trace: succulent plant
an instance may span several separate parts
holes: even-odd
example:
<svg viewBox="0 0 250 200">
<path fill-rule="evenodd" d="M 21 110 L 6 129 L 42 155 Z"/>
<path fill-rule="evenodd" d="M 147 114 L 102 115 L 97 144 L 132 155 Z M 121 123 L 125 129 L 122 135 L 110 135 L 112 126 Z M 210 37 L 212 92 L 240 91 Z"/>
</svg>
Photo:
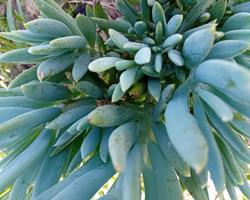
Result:
<svg viewBox="0 0 250 200">
<path fill-rule="evenodd" d="M 250 187 L 245 176 L 249 173 L 250 152 L 247 144 L 250 134 L 250 3 L 224 0 L 210 0 L 190 1 L 186 0 L 170 1 L 141 0 L 137 1 L 117 0 L 117 8 L 121 14 L 121 18 L 109 20 L 100 3 L 86 7 L 86 16 L 81 14 L 74 19 L 52 0 L 34 0 L 41 13 L 41 18 L 25 23 L 26 30 L 20 30 L 0 33 L 2 37 L 25 45 L 25 48 L 15 49 L 0 55 L 0 63 L 26 63 L 35 65 L 15 78 L 6 89 L 0 89 L 0 148 L 4 155 L 0 163 L 0 188 L 2 199 L 67 200 L 91 199 L 109 179 L 113 179 L 113 186 L 100 199 L 139 200 L 144 190 L 146 200 L 166 199 L 177 200 L 182 199 L 184 190 L 188 190 L 194 199 L 201 200 L 210 199 L 207 191 L 208 177 L 212 180 L 218 196 L 222 197 L 226 189 L 232 200 L 238 199 L 235 188 L 239 188 L 246 197 L 250 199 Z"/>
</svg>

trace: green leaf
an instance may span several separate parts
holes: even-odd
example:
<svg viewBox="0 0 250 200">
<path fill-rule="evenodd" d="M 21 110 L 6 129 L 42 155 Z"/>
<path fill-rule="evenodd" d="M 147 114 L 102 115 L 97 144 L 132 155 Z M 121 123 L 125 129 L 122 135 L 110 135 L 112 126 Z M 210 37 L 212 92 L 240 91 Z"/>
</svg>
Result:
<svg viewBox="0 0 250 200">
<path fill-rule="evenodd" d="M 84 159 L 91 153 L 95 151 L 100 142 L 101 138 L 101 132 L 99 128 L 96 128 L 92 129 L 84 139 L 80 149 L 81 149 L 81 155 L 82 159 Z"/>
<path fill-rule="evenodd" d="M 89 53 L 85 52 L 87 53 L 82 53 L 74 62 L 74 67 L 73 65 L 72 73 L 73 79 L 77 82 L 86 74 L 88 70 L 88 66 L 91 61 L 91 57 Z"/>
<path fill-rule="evenodd" d="M 82 92 L 86 94 L 91 97 L 96 98 L 96 99 L 101 98 L 103 97 L 103 93 L 101 89 L 95 84 L 91 82 L 87 81 L 80 81 L 80 82 L 76 84 L 76 90 L 80 92 Z"/>
<path fill-rule="evenodd" d="M 250 45 L 247 43 L 242 41 L 236 40 L 225 40 L 215 44 L 211 50 L 208 56 L 208 59 L 226 59 L 236 57 L 247 51 Z"/>
<path fill-rule="evenodd" d="M 137 125 L 137 124 L 133 122 L 130 122 L 120 126 L 113 131 L 109 139 L 109 149 L 110 155 L 113 165 L 116 170 L 116 171 L 121 172 L 126 168 L 127 158 L 128 153 L 138 136 Z"/>
<path fill-rule="evenodd" d="M 27 64 L 35 64 L 40 62 L 46 59 L 49 56 L 42 56 L 29 54 L 28 51 L 29 48 L 19 48 L 21 49 L 17 49 L 11 50 L 5 53 L 1 54 L 0 55 L 0 62 L 5 63 L 10 63 Z"/>
<path fill-rule="evenodd" d="M 93 7 L 94 16 L 99 18 L 108 19 L 108 16 L 102 6 L 100 2 L 96 2 L 94 6 Z"/>
<path fill-rule="evenodd" d="M 224 39 L 231 40 L 239 40 L 244 41 L 249 43 L 250 41 L 250 30 L 235 30 L 227 32 L 226 32 L 224 36 Z"/>
<path fill-rule="evenodd" d="M 120 100 L 120 99 L 126 94 L 122 91 L 121 86 L 119 82 L 115 87 L 115 88 L 112 95 L 112 102 L 116 102 Z"/>
<path fill-rule="evenodd" d="M 122 199 L 125 200 L 129 200 L 133 199 L 136 200 L 140 200 L 141 198 L 141 181 L 142 159 L 140 147 L 139 145 L 135 145 L 129 153 L 126 166 L 124 173 L 122 189 Z"/>
<path fill-rule="evenodd" d="M 39 45 L 31 47 L 28 49 L 28 53 L 35 55 L 48 55 L 53 56 L 51 55 L 57 56 L 61 54 L 65 53 L 71 49 L 63 49 L 52 47 L 52 46 L 48 44 L 46 45 Z"/>
<path fill-rule="evenodd" d="M 143 48 L 139 50 L 136 54 L 134 59 L 137 64 L 141 65 L 149 63 L 151 60 L 151 49 L 148 47 L 143 47 Z"/>
<path fill-rule="evenodd" d="M 149 152 L 153 170 L 155 178 L 156 189 L 157 195 L 157 199 L 164 199 L 168 197 L 172 200 L 178 200 L 182 199 L 182 190 L 181 185 L 177 177 L 175 170 L 171 167 L 158 148 L 154 143 L 150 142 L 148 146 L 149 148 Z"/>
<path fill-rule="evenodd" d="M 230 146 L 240 155 L 246 156 L 248 157 L 250 153 L 250 152 L 246 144 L 239 135 L 232 130 L 229 125 L 224 123 L 211 109 L 207 108 L 206 111 L 211 122 L 218 132 L 223 138 L 226 142 L 227 141 Z"/>
<path fill-rule="evenodd" d="M 214 2 L 214 0 L 201 0 L 196 3 L 196 4 L 188 13 L 188 14 L 185 18 L 180 28 L 179 32 L 183 32 L 191 28 L 194 24 L 199 18 L 201 14 L 205 12 L 207 8 L 209 8 Z"/>
<path fill-rule="evenodd" d="M 166 128 L 164 124 L 160 122 L 160 123 L 155 122 L 155 123 L 152 124 L 152 130 L 161 151 L 167 160 L 170 164 L 172 166 L 181 174 L 188 177 L 191 175 L 190 168 L 187 163 L 183 161 L 183 160 L 177 152 L 170 140 L 167 133 Z"/>
<path fill-rule="evenodd" d="M 176 33 L 180 27 L 182 23 L 183 19 L 183 15 L 173 15 L 175 16 L 171 17 L 167 24 L 167 35 L 170 36 Z"/>
<path fill-rule="evenodd" d="M 163 38 L 163 28 L 161 22 L 159 21 L 156 26 L 155 35 L 155 40 L 157 44 L 160 44 L 162 42 Z"/>
<path fill-rule="evenodd" d="M 180 67 L 184 65 L 184 59 L 182 57 L 181 53 L 179 51 L 175 50 L 171 50 L 169 51 L 168 52 L 168 57 L 170 60 L 171 61 L 177 66 Z"/>
<path fill-rule="evenodd" d="M 1 179 L 0 188 L 1 191 L 14 182 L 19 175 L 25 170 L 33 164 L 37 162 L 40 157 L 41 157 L 48 147 L 51 141 L 52 135 L 50 131 L 46 130 L 45 129 L 29 147 L 28 147 L 20 154 L 14 159 L 6 166 L 5 170 L 1 171 L 0 174 Z"/>
<path fill-rule="evenodd" d="M 150 17 L 150 8 L 147 2 L 147 0 L 141 0 L 140 3 L 140 9 L 142 17 L 144 20 L 149 21 Z"/>
<path fill-rule="evenodd" d="M 234 118 L 230 123 L 236 131 L 243 134 L 248 137 L 250 137 L 250 132 L 249 134 L 250 127 L 250 123 L 249 119 L 238 114 L 235 114 Z"/>
<path fill-rule="evenodd" d="M 69 67 L 72 64 L 74 56 L 72 53 L 68 53 L 57 57 L 51 58 L 45 61 L 40 64 L 37 70 L 37 75 L 40 81 L 46 78 L 57 74 L 63 71 Z"/>
<path fill-rule="evenodd" d="M 102 130 L 103 134 L 102 132 L 102 137 L 99 150 L 100 156 L 102 160 L 102 161 L 106 163 L 108 161 L 109 153 L 109 149 L 108 145 L 109 143 L 109 139 L 114 129 L 112 128 L 106 128 Z"/>
<path fill-rule="evenodd" d="M 227 4 L 228 1 L 226 0 L 217 0 L 212 6 L 209 11 L 209 12 L 211 15 L 211 19 L 213 20 L 215 19 L 219 21 L 221 20 L 225 13 L 226 12 Z"/>
<path fill-rule="evenodd" d="M 72 33 L 68 27 L 63 23 L 57 20 L 51 19 L 46 19 L 40 18 L 42 19 L 36 19 L 24 24 L 25 28 L 34 33 L 48 35 L 54 37 L 63 37 L 72 35 Z"/>
<path fill-rule="evenodd" d="M 103 105 L 105 106 L 98 107 L 88 115 L 87 119 L 90 124 L 101 127 L 108 127 L 117 126 L 127 122 L 133 120 L 138 117 L 138 115 L 137 111 L 131 108 L 123 106 L 111 105 Z"/>
<path fill-rule="evenodd" d="M 31 81 L 36 80 L 37 80 L 37 69 L 38 67 L 36 66 L 34 66 L 30 68 L 26 70 L 25 70 L 13 79 L 9 85 L 8 88 L 15 88 L 20 86 Z"/>
<path fill-rule="evenodd" d="M 68 37 L 64 37 L 58 38 L 54 40 L 50 41 L 49 45 L 50 44 L 53 48 L 84 48 L 86 45 L 86 41 L 84 37 L 80 36 L 66 36 Z"/>
<path fill-rule="evenodd" d="M 7 9 L 6 14 L 8 27 L 9 31 L 17 30 L 16 29 L 16 27 L 14 19 L 12 5 L 13 7 L 12 2 L 12 0 L 8 0 L 7 3 Z"/>
<path fill-rule="evenodd" d="M 156 101 L 159 101 L 160 100 L 161 90 L 161 84 L 160 80 L 151 78 L 148 81 L 148 90 L 149 92 Z"/>
<path fill-rule="evenodd" d="M 71 94 L 69 90 L 65 87 L 59 84 L 54 83 L 45 81 L 41 82 L 37 81 L 32 81 L 32 82 L 25 84 L 21 86 L 21 89 L 24 95 L 30 98 L 35 100 L 46 101 L 53 101 L 64 100 L 70 98 Z"/>
<path fill-rule="evenodd" d="M 137 66 L 136 68 L 127 69 L 126 71 L 122 72 L 122 74 L 120 76 L 120 85 L 123 92 L 125 92 L 134 84 L 136 80 L 136 77 L 138 70 Z"/>
<path fill-rule="evenodd" d="M 249 24 L 250 17 L 250 13 L 240 13 L 236 14 L 232 16 L 228 19 L 227 20 L 224 24 L 222 28 L 222 31 L 225 32 L 234 30 L 245 29 L 250 29 L 250 22 Z"/>
<path fill-rule="evenodd" d="M 34 109 L 29 108 L 17 107 L 3 107 L 5 108 L 0 108 L 1 115 L 0 116 L 0 123 L 2 123 L 11 119 L 27 112 L 29 112 L 33 110 Z"/>
<path fill-rule="evenodd" d="M 215 26 L 213 26 L 213 27 L 200 30 L 197 31 L 193 33 L 184 41 L 183 50 L 183 55 L 187 65 L 190 68 L 197 66 L 199 64 L 206 58 L 213 46 L 215 35 Z"/>
<path fill-rule="evenodd" d="M 73 123 L 82 117 L 87 115 L 90 111 L 91 111 L 96 107 L 93 105 L 83 105 L 69 110 L 63 113 L 58 117 L 49 123 L 46 127 L 48 129 L 61 129 Z"/>
<path fill-rule="evenodd" d="M 80 198 L 83 200 L 89 200 L 99 189 L 101 187 L 113 176 L 114 172 L 114 170 L 111 163 L 107 163 L 109 164 L 104 164 L 86 173 L 81 175 L 60 191 L 53 199 L 56 200 L 66 200 L 70 199 L 73 200 L 77 200 Z M 81 195 L 84 193 L 84 196 Z"/>
<path fill-rule="evenodd" d="M 0 107 L 18 107 L 35 108 L 39 108 L 51 105 L 51 103 L 39 101 L 35 101 L 31 99 L 24 96 L 14 96 L 10 97 L 0 97 Z"/>
<path fill-rule="evenodd" d="M 148 46 L 143 43 L 133 42 L 128 42 L 123 45 L 123 49 L 127 51 L 136 53 L 137 52 L 144 47 L 146 47 Z"/>
<path fill-rule="evenodd" d="M 124 36 L 120 33 L 112 29 L 109 29 L 109 35 L 111 38 L 114 44 L 121 49 L 123 49 L 123 46 L 128 42 L 130 41 Z"/>
<path fill-rule="evenodd" d="M 242 3 L 235 5 L 232 9 L 234 13 L 247 12 L 249 13 L 250 11 L 250 3 L 249 2 L 246 2 Z"/>
<path fill-rule="evenodd" d="M 116 57 L 102 57 L 104 58 L 99 58 L 91 62 L 88 67 L 90 71 L 95 72 L 102 72 L 114 67 L 115 67 L 116 62 L 120 61 L 123 59 Z"/>
<path fill-rule="evenodd" d="M 85 175 L 92 170 L 95 169 L 102 164 L 102 162 L 99 156 L 100 155 L 97 155 L 93 157 L 86 163 L 77 170 L 68 176 L 64 177 L 64 179 L 58 183 L 49 188 L 45 191 L 40 194 L 36 199 L 36 200 L 53 199 L 58 193 L 62 191 L 67 187 L 81 176 L 84 174 Z M 98 177 L 97 180 L 99 180 Z"/>
<path fill-rule="evenodd" d="M 162 69 L 163 61 L 162 55 L 158 53 L 157 55 L 156 53 L 154 65 L 154 70 L 158 73 L 160 73 Z"/>
<path fill-rule="evenodd" d="M 192 196 L 193 198 L 198 200 L 199 199 L 205 200 L 209 200 L 209 199 L 206 194 L 202 187 L 201 186 L 201 185 L 197 176 L 194 172 L 192 172 L 192 176 L 190 177 L 185 177 L 181 176 L 180 178 L 182 183 L 184 184 L 186 188 Z"/>
<path fill-rule="evenodd" d="M 169 48 L 173 47 L 172 48 L 174 47 L 182 41 L 183 36 L 180 34 L 174 34 L 166 38 L 162 45 L 163 48 Z"/>
<path fill-rule="evenodd" d="M 134 24 L 137 20 L 137 14 L 135 10 L 130 6 L 126 0 L 117 0 L 116 3 L 116 8 L 125 18 L 126 19 L 132 24 Z"/>
<path fill-rule="evenodd" d="M 149 167 L 144 167 L 143 170 L 143 176 L 145 192 L 145 199 L 148 200 L 153 200 L 157 199 L 157 196 L 156 187 L 154 174 L 152 170 L 153 169 L 147 168 Z"/>
<path fill-rule="evenodd" d="M 225 183 L 225 179 L 224 168 L 220 152 L 213 134 L 208 122 L 202 103 L 198 96 L 194 95 L 194 105 L 193 103 L 194 109 L 194 115 L 201 130 L 205 137 L 207 141 L 209 150 L 208 155 L 208 160 L 207 167 L 211 175 L 211 178 L 215 186 L 216 190 L 218 193 L 222 193 L 224 189 Z"/>
<path fill-rule="evenodd" d="M 17 137 L 21 134 L 24 134 L 37 126 L 41 124 L 43 124 L 53 119 L 59 115 L 60 111 L 60 109 L 55 107 L 50 107 L 52 108 L 48 108 L 38 109 L 33 111 L 27 112 L 11 119 L 0 124 L 1 137 L 7 136 L 8 137 L 13 137 L 11 138 Z"/>
<path fill-rule="evenodd" d="M 195 90 L 197 94 L 201 97 L 204 102 L 213 109 L 216 114 L 220 117 L 222 121 L 226 122 L 230 121 L 234 118 L 232 109 L 222 100 L 218 97 L 212 93 L 204 89 L 197 87 Z"/>
<path fill-rule="evenodd" d="M 189 109 L 187 96 L 186 91 L 180 88 L 169 103 L 168 102 L 167 108 L 164 115 L 165 117 L 165 123 L 169 137 L 172 143 L 180 155 L 195 171 L 200 172 L 202 171 L 206 164 L 208 155 L 207 143 L 194 117 L 190 113 Z M 177 123 L 181 117 L 183 123 Z M 183 141 L 185 141 L 185 145 L 183 145 Z M 178 126 L 175 125 L 178 124 Z"/>
<path fill-rule="evenodd" d="M 32 193 L 32 198 L 35 198 L 40 194 L 45 191 L 52 186 L 57 183 L 60 179 L 64 169 L 65 169 L 65 165 L 68 161 L 70 153 L 70 148 L 68 148 L 58 154 L 53 156 L 49 156 L 49 152 L 41 164 L 41 167 L 38 172 L 36 178 L 34 182 L 35 182 Z"/>
<path fill-rule="evenodd" d="M 76 18 L 77 26 L 78 24 L 79 28 L 85 37 L 91 47 L 93 47 L 95 46 L 96 34 L 96 26 L 94 22 L 88 17 L 80 14 Z"/>
<path fill-rule="evenodd" d="M 115 64 L 115 66 L 118 71 L 122 71 L 127 69 L 130 68 L 134 67 L 136 66 L 136 62 L 135 64 L 134 60 L 120 60 L 122 61 L 117 61 Z"/>
<path fill-rule="evenodd" d="M 215 87 L 227 95 L 231 98 L 243 103 L 249 103 L 250 101 L 250 95 L 248 91 L 249 91 L 250 72 L 245 68 L 236 64 L 229 62 L 230 61 L 219 60 L 213 59 L 215 60 L 209 60 L 202 63 L 197 69 L 195 73 L 195 75 L 196 79 L 202 82 L 206 83 Z"/>
<path fill-rule="evenodd" d="M 159 2 L 155 2 L 152 9 L 152 18 L 155 24 L 158 24 L 158 22 L 161 22 L 163 30 L 164 35 L 166 35 L 166 26 L 167 26 L 165 14 L 164 10 Z"/>
<path fill-rule="evenodd" d="M 35 0 L 35 2 L 40 11 L 47 17 L 53 19 L 57 20 L 65 24 L 70 30 L 74 35 L 82 35 L 82 34 L 77 25 L 75 20 L 68 14 L 63 11 L 62 9 L 58 9 L 59 6 L 58 5 L 55 7 L 43 0 Z M 45 26 L 46 28 L 46 25 Z"/>
</svg>

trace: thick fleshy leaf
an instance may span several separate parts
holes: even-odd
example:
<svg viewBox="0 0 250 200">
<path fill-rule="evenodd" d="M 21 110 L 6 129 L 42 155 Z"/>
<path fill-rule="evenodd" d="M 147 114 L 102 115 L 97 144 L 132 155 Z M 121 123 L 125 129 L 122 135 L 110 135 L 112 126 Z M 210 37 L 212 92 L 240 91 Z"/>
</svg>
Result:
<svg viewBox="0 0 250 200">
<path fill-rule="evenodd" d="M 121 49 L 123 49 L 123 46 L 128 42 L 130 41 L 124 36 L 120 33 L 112 29 L 109 29 L 109 34 L 111 38 L 115 45 Z"/>
<path fill-rule="evenodd" d="M 136 53 L 135 58 L 135 62 L 140 65 L 146 64 L 150 62 L 151 60 L 151 49 L 149 47 L 145 47 L 141 49 Z"/>
<path fill-rule="evenodd" d="M 201 130 L 205 137 L 207 141 L 209 150 L 208 155 L 208 160 L 207 167 L 211 175 L 211 178 L 215 186 L 217 192 L 219 193 L 223 192 L 225 184 L 225 181 L 224 168 L 220 152 L 215 139 L 212 132 L 211 127 L 210 127 L 201 101 L 198 96 L 194 95 L 194 115 Z"/>
<path fill-rule="evenodd" d="M 250 127 L 250 121 L 249 119 L 245 117 L 240 115 L 241 114 L 235 114 L 234 119 L 230 122 L 234 129 L 238 130 L 236 131 L 241 133 L 243 133 L 241 134 L 248 136 L 246 137 L 250 137 L 250 131 L 249 133 Z"/>
<path fill-rule="evenodd" d="M 50 43 L 49 43 L 52 47 L 57 48 L 83 48 L 85 47 L 87 43 L 86 44 L 86 39 L 84 37 L 80 36 L 66 36 L 68 37 L 64 37 L 58 38 L 54 40 L 50 41 Z"/>
<path fill-rule="evenodd" d="M 165 121 L 168 134 L 171 141 L 177 151 L 184 160 L 194 169 L 199 173 L 203 169 L 206 164 L 208 156 L 208 152 L 207 143 L 195 119 L 191 114 L 189 110 L 188 101 L 186 91 L 180 88 L 169 103 L 168 102 L 167 108 L 165 112 Z M 182 122 L 179 123 L 181 118 Z M 183 142 L 183 141 L 185 141 L 185 146 Z M 178 124 L 178 126 L 175 125 Z"/>
<path fill-rule="evenodd" d="M 225 40 L 215 44 L 211 50 L 208 56 L 208 59 L 226 59 L 236 57 L 247 51 L 250 45 L 248 43 L 237 40 Z"/>
<path fill-rule="evenodd" d="M 77 91 L 82 92 L 89 96 L 93 98 L 97 98 L 95 99 L 101 98 L 103 97 L 103 93 L 99 87 L 95 84 L 89 81 L 80 81 L 80 82 L 76 84 L 76 89 Z"/>
<path fill-rule="evenodd" d="M 83 142 L 81 146 L 81 155 L 82 159 L 86 158 L 90 153 L 94 152 L 99 144 L 99 143 L 101 139 L 101 132 L 99 128 L 96 128 L 94 129 L 88 133 L 89 134 L 85 137 Z"/>
<path fill-rule="evenodd" d="M 90 46 L 94 47 L 96 38 L 96 26 L 94 22 L 87 16 L 79 14 L 76 18 L 77 26 L 78 24 L 79 28 L 85 37 L 88 42 Z"/>
<path fill-rule="evenodd" d="M 55 37 L 63 37 L 72 35 L 72 33 L 68 27 L 63 23 L 57 20 L 51 19 L 41 19 L 43 18 L 39 19 L 33 20 L 25 24 L 24 23 L 25 28 L 34 33 L 41 34 L 49 35 Z"/>
<path fill-rule="evenodd" d="M 210 106 L 223 121 L 227 122 L 232 120 L 234 116 L 233 117 L 233 112 L 231 108 L 223 101 L 220 98 L 206 90 L 201 88 L 196 88 L 195 90 L 200 97 Z"/>
<path fill-rule="evenodd" d="M 121 100 L 121 98 L 126 94 L 122 91 L 121 86 L 119 82 L 118 85 L 117 83 L 114 89 L 112 96 L 112 102 L 116 102 L 120 100 Z"/>
<path fill-rule="evenodd" d="M 106 163 L 108 159 L 109 155 L 109 149 L 108 145 L 109 143 L 109 139 L 114 129 L 112 128 L 106 128 L 102 130 L 103 134 L 102 132 L 102 137 L 99 150 L 100 156 L 102 160 L 102 161 Z"/>
<path fill-rule="evenodd" d="M 250 2 L 243 2 L 245 3 L 241 3 L 236 5 L 232 8 L 233 12 L 237 13 L 244 12 L 248 12 L 249 14 L 250 10 Z"/>
<path fill-rule="evenodd" d="M 244 41 L 249 43 L 250 41 L 250 30 L 231 30 L 233 31 L 226 32 L 224 36 L 224 39 L 231 40 L 239 40 Z"/>
<path fill-rule="evenodd" d="M 132 108 L 123 106 L 111 105 L 103 105 L 105 106 L 98 107 L 87 116 L 87 119 L 90 124 L 101 127 L 110 127 L 120 125 L 131 120 L 138 118 L 138 114 L 137 111 Z"/>
<path fill-rule="evenodd" d="M 167 133 L 165 125 L 160 122 L 158 123 L 153 123 L 152 128 L 154 134 L 157 142 L 161 151 L 166 158 L 170 165 L 174 167 L 178 172 L 184 176 L 190 176 L 191 172 L 190 173 L 190 168 L 187 163 L 183 161 L 183 160 L 177 152 L 172 143 L 171 143 Z"/>
<path fill-rule="evenodd" d="M 50 76 L 52 76 L 61 72 L 68 68 L 72 63 L 73 61 L 73 57 L 74 57 L 72 53 L 68 53 L 60 56 L 49 59 L 45 61 L 40 64 L 37 70 L 37 75 L 40 81 Z"/>
<path fill-rule="evenodd" d="M 120 172 L 124 170 L 126 166 L 127 159 L 127 155 L 131 147 L 134 143 L 138 135 L 137 127 L 137 123 L 131 122 L 123 125 L 115 129 L 112 133 L 109 140 L 109 150 L 111 158 L 113 164 L 115 169 Z"/>
<path fill-rule="evenodd" d="M 250 86 L 250 72 L 245 68 L 236 64 L 229 62 L 230 61 L 219 60 L 213 59 L 215 60 L 209 60 L 202 63 L 197 69 L 195 73 L 195 75 L 196 79 L 203 82 L 213 86 L 215 87 L 227 95 L 231 98 L 238 100 L 239 102 L 243 102 L 250 103 L 250 92 L 249 94 Z"/>
<path fill-rule="evenodd" d="M 120 85 L 123 92 L 125 92 L 134 84 L 136 80 L 136 76 L 138 71 L 138 68 L 130 68 L 132 69 L 128 69 L 121 74 L 120 77 Z"/>
<path fill-rule="evenodd" d="M 149 151 L 150 157 L 152 164 L 153 171 L 155 178 L 156 189 L 157 195 L 157 199 L 162 200 L 167 198 L 165 197 L 168 197 L 172 200 L 181 200 L 183 197 L 181 185 L 177 177 L 175 170 L 171 167 L 158 148 L 153 142 L 149 143 Z"/>
<path fill-rule="evenodd" d="M 64 100 L 70 98 L 71 94 L 69 90 L 65 87 L 62 85 L 50 82 L 42 81 L 44 82 L 34 81 L 29 83 L 28 83 L 21 86 L 21 89 L 25 96 L 26 96 L 32 99 L 44 101 L 53 101 Z"/>
<path fill-rule="evenodd" d="M 90 54 L 86 52 L 87 53 L 83 53 L 75 60 L 74 65 L 72 71 L 72 75 L 74 80 L 77 82 L 86 74 L 88 70 L 88 66 L 91 60 L 91 58 Z"/>
<path fill-rule="evenodd" d="M 142 159 L 141 150 L 139 145 L 137 143 L 129 153 L 126 166 L 124 173 L 122 189 L 122 199 L 125 200 L 132 200 L 130 199 L 136 200 L 140 200 L 141 198 L 141 181 Z"/>
<path fill-rule="evenodd" d="M 249 24 L 250 18 L 250 13 L 240 13 L 236 14 L 230 17 L 224 24 L 222 28 L 222 31 L 225 32 L 234 30 L 245 29 L 250 29 L 250 22 Z"/>
<path fill-rule="evenodd" d="M 183 15 L 175 15 L 168 21 L 167 26 L 167 33 L 169 36 L 175 34 L 177 32 L 181 25 L 183 20 Z"/>
<path fill-rule="evenodd" d="M 161 22 L 163 29 L 165 35 L 166 33 L 166 24 L 167 26 L 165 14 L 164 10 L 159 2 L 155 2 L 152 9 L 152 17 L 155 24 L 158 24 L 156 23 Z"/>
<path fill-rule="evenodd" d="M 156 101 L 159 101 L 161 93 L 161 84 L 159 80 L 157 79 L 152 79 L 152 78 L 148 80 L 148 90 L 149 92 Z"/>
<path fill-rule="evenodd" d="M 100 58 L 95 60 L 90 63 L 88 67 L 90 71 L 95 72 L 102 72 L 114 67 L 115 67 L 116 62 L 120 61 L 123 59 L 116 57 L 102 57 L 104 58 Z"/>
<path fill-rule="evenodd" d="M 181 53 L 179 51 L 175 50 L 171 50 L 169 51 L 168 52 L 168 57 L 175 65 L 180 67 L 184 65 L 184 59 L 182 57 Z"/>
<path fill-rule="evenodd" d="M 194 67 L 200 64 L 206 57 L 209 53 L 212 48 L 215 36 L 215 26 L 212 26 L 212 27 L 200 30 L 197 31 L 190 35 L 185 41 L 183 47 L 183 55 L 187 65 L 188 65 L 189 68 Z"/>
</svg>

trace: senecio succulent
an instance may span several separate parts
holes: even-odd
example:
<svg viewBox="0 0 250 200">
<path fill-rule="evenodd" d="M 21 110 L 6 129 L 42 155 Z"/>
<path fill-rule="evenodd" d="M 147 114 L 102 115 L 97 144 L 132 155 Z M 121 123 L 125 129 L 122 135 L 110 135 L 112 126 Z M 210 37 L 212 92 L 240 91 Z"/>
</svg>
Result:
<svg viewBox="0 0 250 200">
<path fill-rule="evenodd" d="M 140 200 L 143 190 L 146 200 L 182 200 L 184 190 L 188 190 L 195 200 L 209 200 L 208 183 L 208 176 L 212 181 L 218 196 L 222 197 L 226 189 L 232 200 L 238 200 L 235 188 L 239 189 L 246 197 L 250 199 L 250 189 L 246 176 L 250 171 L 250 151 L 247 145 L 250 134 L 250 3 L 224 0 L 202 0 L 198 1 L 176 0 L 139 0 L 132 3 L 126 0 L 117 0 L 116 6 L 122 17 L 110 21 L 100 3 L 86 7 L 86 15 L 80 14 L 74 19 L 52 0 L 35 0 L 42 17 L 24 24 L 25 30 L 0 33 L 1 36 L 25 47 L 0 54 L 0 62 L 34 64 L 31 68 L 18 75 L 10 84 L 8 88 L 0 90 L 0 148 L 4 156 L 0 163 L 0 183 L 1 199 L 66 200 L 90 200 L 112 177 L 114 185 L 99 199 L 106 200 Z"/>
</svg>

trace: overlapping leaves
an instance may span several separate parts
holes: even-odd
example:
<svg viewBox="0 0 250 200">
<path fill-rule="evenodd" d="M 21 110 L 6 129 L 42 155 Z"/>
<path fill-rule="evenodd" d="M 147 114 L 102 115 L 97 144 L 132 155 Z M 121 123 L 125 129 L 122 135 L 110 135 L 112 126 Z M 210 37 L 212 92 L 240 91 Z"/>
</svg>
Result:
<svg viewBox="0 0 250 200">
<path fill-rule="evenodd" d="M 8 63 L 32 63 L 36 65 L 16 77 L 7 89 L 0 89 L 0 146 L 5 155 L 0 164 L 0 189 L 4 199 L 24 198 L 39 200 L 54 199 L 91 199 L 102 186 L 112 177 L 116 177 L 112 188 L 101 199 L 141 199 L 141 182 L 145 186 L 145 199 L 182 199 L 184 189 L 188 190 L 195 199 L 209 199 L 206 192 L 209 173 L 219 196 L 226 189 L 232 199 L 236 199 L 235 187 L 239 188 L 246 197 L 250 198 L 246 175 L 249 171 L 250 153 L 247 144 L 250 133 L 250 95 L 250 58 L 249 54 L 250 38 L 248 3 L 229 5 L 235 14 L 230 17 L 226 11 L 228 1 L 200 1 L 189 10 L 192 5 L 187 0 L 174 3 L 141 0 L 139 13 L 127 0 L 119 0 L 116 5 L 123 17 L 110 21 L 100 4 L 87 8 L 87 16 L 79 15 L 74 19 L 66 13 L 52 0 L 35 0 L 43 18 L 26 23 L 26 30 L 1 33 L 2 37 L 24 44 L 28 47 L 11 51 L 0 55 L 0 61 Z M 184 8 L 190 13 L 185 15 Z"/>
</svg>

